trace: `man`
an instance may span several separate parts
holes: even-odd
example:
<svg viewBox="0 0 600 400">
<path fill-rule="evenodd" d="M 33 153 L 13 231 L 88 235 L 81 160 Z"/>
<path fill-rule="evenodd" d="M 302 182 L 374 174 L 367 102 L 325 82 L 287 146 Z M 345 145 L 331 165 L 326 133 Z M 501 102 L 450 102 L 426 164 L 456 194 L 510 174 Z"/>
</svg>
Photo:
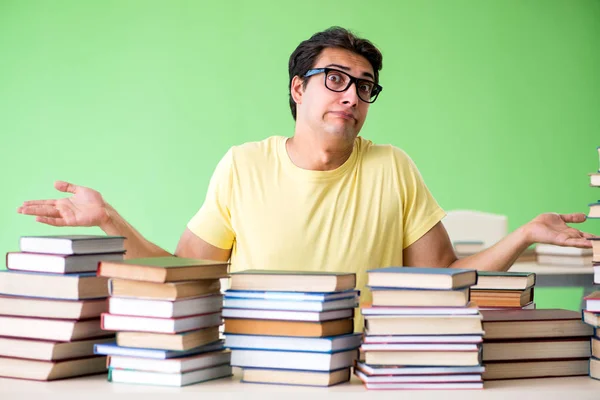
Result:
<svg viewBox="0 0 600 400">
<path fill-rule="evenodd" d="M 357 273 L 357 287 L 363 291 L 368 269 L 395 265 L 462 268 L 500 271 L 507 270 L 524 249 L 534 242 L 590 248 L 589 235 L 566 225 L 585 221 L 585 214 L 543 214 L 510 234 L 494 246 L 473 256 L 457 260 L 445 228 L 440 222 L 445 214 L 428 190 L 412 160 L 401 150 L 389 145 L 376 145 L 358 136 L 371 105 L 383 89 L 378 85 L 383 56 L 369 41 L 358 38 L 346 30 L 336 27 L 316 34 L 299 45 L 289 59 L 289 77 L 290 105 L 296 124 L 292 138 L 276 137 L 231 148 L 219 163 L 211 180 L 204 204 L 188 224 L 178 244 L 175 256 L 231 261 L 231 271 L 255 268 L 266 269 L 349 271 Z M 127 236 L 127 258 L 167 256 L 171 254 L 147 240 L 121 217 L 95 190 L 60 181 L 54 185 L 58 190 L 74 194 L 69 199 L 26 201 L 17 212 L 37 216 L 36 221 L 56 226 L 98 226 L 110 235 Z"/>
</svg>

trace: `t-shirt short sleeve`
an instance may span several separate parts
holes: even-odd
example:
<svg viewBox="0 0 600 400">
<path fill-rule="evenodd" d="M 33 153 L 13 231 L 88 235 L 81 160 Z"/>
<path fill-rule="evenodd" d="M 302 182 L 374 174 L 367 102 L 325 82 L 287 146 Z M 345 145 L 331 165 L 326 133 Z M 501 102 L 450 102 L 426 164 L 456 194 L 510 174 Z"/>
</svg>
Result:
<svg viewBox="0 0 600 400">
<path fill-rule="evenodd" d="M 232 150 L 230 149 L 220 161 L 217 166 L 211 178 L 204 203 L 198 211 L 187 224 L 189 230 L 208 243 L 216 247 L 224 249 L 231 249 L 235 239 L 235 235 L 231 222 L 230 203 L 232 187 L 232 181 L 233 164 Z"/>
</svg>

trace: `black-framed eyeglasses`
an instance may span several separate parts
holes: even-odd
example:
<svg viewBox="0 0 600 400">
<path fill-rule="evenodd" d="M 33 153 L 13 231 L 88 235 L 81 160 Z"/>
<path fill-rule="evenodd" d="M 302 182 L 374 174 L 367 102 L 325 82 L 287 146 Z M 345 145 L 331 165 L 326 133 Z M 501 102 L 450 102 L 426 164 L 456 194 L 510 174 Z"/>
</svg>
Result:
<svg viewBox="0 0 600 400">
<path fill-rule="evenodd" d="M 317 74 L 324 73 L 325 79 L 325 85 L 327 89 L 336 92 L 344 92 L 354 83 L 358 97 L 363 101 L 369 103 L 374 103 L 383 89 L 381 86 L 372 81 L 366 79 L 358 78 L 352 76 L 343 71 L 331 68 L 318 68 L 309 70 L 304 76 L 306 78 Z"/>
</svg>

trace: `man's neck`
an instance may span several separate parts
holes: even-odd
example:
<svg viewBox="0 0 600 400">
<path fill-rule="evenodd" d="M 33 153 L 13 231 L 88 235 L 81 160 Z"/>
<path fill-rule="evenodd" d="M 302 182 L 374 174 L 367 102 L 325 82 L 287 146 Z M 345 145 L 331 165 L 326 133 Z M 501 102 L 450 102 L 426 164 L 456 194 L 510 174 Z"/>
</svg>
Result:
<svg viewBox="0 0 600 400">
<path fill-rule="evenodd" d="M 354 142 L 349 143 L 337 141 L 333 143 L 330 141 L 323 141 L 307 135 L 300 135 L 296 134 L 286 142 L 286 150 L 292 162 L 300 168 L 308 170 L 323 171 L 333 170 L 344 164 L 349 158 L 353 150 Z"/>
</svg>

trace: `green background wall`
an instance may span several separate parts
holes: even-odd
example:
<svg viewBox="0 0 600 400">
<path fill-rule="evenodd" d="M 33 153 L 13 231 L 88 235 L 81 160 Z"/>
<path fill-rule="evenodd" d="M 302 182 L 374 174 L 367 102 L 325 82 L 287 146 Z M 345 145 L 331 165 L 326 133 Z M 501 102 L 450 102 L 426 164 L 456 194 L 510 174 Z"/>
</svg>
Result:
<svg viewBox="0 0 600 400">
<path fill-rule="evenodd" d="M 274 135 L 292 135 L 293 125 L 287 102 L 287 60 L 297 44 L 315 32 L 333 25 L 345 26 L 373 41 L 383 52 L 385 62 L 380 81 L 386 89 L 372 108 L 361 134 L 377 143 L 391 143 L 404 149 L 415 160 L 434 195 L 445 209 L 475 209 L 508 215 L 511 230 L 542 212 L 588 212 L 587 204 L 600 198 L 600 193 L 589 187 L 587 174 L 598 169 L 597 147 L 600 137 L 600 2 L 563 0 L 433 1 L 316 1 L 288 2 L 263 0 L 215 2 L 191 1 L 48 1 L 0 0 L 0 118 L 2 193 L 0 197 L 0 251 L 17 250 L 19 235 L 71 233 L 101 233 L 97 228 L 73 229 L 47 227 L 15 212 L 23 200 L 56 197 L 52 182 L 58 178 L 98 189 L 121 214 L 151 240 L 173 252 L 187 221 L 201 205 L 212 169 L 229 146 Z M 578 307 L 579 290 L 537 290 L 539 306 Z M 588 221 L 580 228 L 600 234 L 600 222 Z"/>
</svg>

